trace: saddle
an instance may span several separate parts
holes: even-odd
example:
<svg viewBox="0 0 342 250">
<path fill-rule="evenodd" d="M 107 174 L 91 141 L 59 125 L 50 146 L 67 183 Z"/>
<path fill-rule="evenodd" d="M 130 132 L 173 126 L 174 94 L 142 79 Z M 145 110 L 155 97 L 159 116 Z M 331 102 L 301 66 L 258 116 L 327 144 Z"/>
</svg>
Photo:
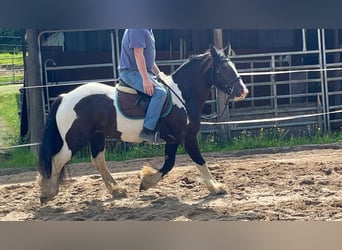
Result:
<svg viewBox="0 0 342 250">
<path fill-rule="evenodd" d="M 115 94 L 116 96 L 115 100 L 117 109 L 119 111 L 126 117 L 130 119 L 144 119 L 151 97 L 144 93 L 137 91 L 126 84 L 120 79 L 119 82 L 116 86 Z M 162 112 L 160 118 L 164 118 L 171 112 L 172 108 L 172 99 L 170 91 L 167 88 L 167 97 L 163 107 Z"/>
</svg>

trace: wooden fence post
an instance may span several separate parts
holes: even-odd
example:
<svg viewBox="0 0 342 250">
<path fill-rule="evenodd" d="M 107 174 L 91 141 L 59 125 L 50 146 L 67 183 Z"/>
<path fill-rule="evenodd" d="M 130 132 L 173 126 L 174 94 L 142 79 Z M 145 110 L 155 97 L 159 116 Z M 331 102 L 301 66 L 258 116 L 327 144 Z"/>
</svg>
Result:
<svg viewBox="0 0 342 250">
<path fill-rule="evenodd" d="M 36 143 L 41 141 L 43 128 L 44 128 L 44 118 L 42 92 L 40 87 L 34 88 L 36 86 L 42 86 L 42 81 L 40 73 L 39 53 L 38 40 L 38 30 L 34 29 L 27 29 L 26 32 L 28 47 L 28 54 L 26 62 L 27 78 L 24 80 L 28 80 L 27 81 L 25 86 L 29 87 L 25 90 L 26 92 L 26 97 L 28 116 L 28 122 L 30 141 L 32 143 Z M 38 153 L 38 146 L 31 146 L 31 151 L 36 154 Z"/>
<path fill-rule="evenodd" d="M 217 91 L 217 112 L 220 116 L 224 110 L 226 98 L 226 94 L 221 91 Z M 223 49 L 223 41 L 222 30 L 220 29 L 214 29 L 214 46 L 219 49 Z M 224 142 L 227 141 L 228 137 L 228 127 L 224 125 L 220 125 L 218 128 L 218 134 L 220 141 Z M 227 115 L 225 113 L 225 115 L 221 117 L 217 117 L 219 122 L 228 120 L 227 119 Z"/>
</svg>

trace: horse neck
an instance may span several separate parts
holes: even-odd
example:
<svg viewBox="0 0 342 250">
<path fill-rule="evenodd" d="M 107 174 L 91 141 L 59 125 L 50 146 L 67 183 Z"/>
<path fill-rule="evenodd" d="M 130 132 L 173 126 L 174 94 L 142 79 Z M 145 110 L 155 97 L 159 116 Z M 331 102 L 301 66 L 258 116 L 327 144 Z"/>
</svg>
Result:
<svg viewBox="0 0 342 250">
<path fill-rule="evenodd" d="M 210 81 L 211 75 L 211 69 L 209 60 L 201 59 L 193 59 L 183 65 L 175 71 L 172 75 L 173 81 L 176 83 L 182 94 L 182 96 L 185 101 L 187 105 L 198 105 L 201 107 L 203 106 L 206 100 L 210 90 L 211 85 Z"/>
</svg>

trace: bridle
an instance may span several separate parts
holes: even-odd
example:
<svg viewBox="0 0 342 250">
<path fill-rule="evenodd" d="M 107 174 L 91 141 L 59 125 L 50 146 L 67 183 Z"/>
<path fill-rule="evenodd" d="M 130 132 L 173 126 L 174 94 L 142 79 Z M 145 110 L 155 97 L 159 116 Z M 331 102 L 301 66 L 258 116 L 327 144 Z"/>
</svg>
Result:
<svg viewBox="0 0 342 250">
<path fill-rule="evenodd" d="M 225 83 L 224 88 L 227 95 L 227 101 L 228 101 L 232 94 L 234 90 L 234 86 L 230 86 L 235 82 L 241 79 L 241 76 L 237 75 L 236 77 L 229 81 L 223 77 L 223 76 L 219 68 L 219 64 L 222 62 L 230 62 L 230 59 L 228 58 L 220 58 L 218 63 L 215 64 L 212 69 L 211 79 L 211 83 L 214 83 L 217 75 L 221 75 L 221 77 Z"/>
<path fill-rule="evenodd" d="M 214 83 L 217 76 L 217 75 L 221 75 L 221 77 L 223 80 L 225 84 L 224 86 L 225 92 L 227 97 L 224 105 L 224 109 L 222 110 L 221 114 L 218 115 L 218 121 L 223 116 L 227 109 L 229 104 L 229 100 L 234 90 L 234 86 L 232 86 L 233 83 L 241 79 L 241 76 L 237 75 L 236 77 L 229 81 L 223 77 L 223 76 L 219 68 L 220 63 L 224 62 L 228 62 L 232 61 L 228 58 L 220 58 L 218 63 L 214 64 L 213 68 L 212 69 L 211 79 L 211 83 Z"/>
</svg>

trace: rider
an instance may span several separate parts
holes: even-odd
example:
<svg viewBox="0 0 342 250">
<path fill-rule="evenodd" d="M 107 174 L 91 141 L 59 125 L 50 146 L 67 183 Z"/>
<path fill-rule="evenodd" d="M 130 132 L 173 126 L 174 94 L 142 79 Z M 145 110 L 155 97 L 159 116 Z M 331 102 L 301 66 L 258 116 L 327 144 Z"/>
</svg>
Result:
<svg viewBox="0 0 342 250">
<path fill-rule="evenodd" d="M 144 141 L 148 141 L 154 143 L 162 142 L 158 135 L 156 127 L 158 121 L 165 101 L 167 96 L 167 92 L 157 81 L 154 76 L 158 76 L 162 73 L 159 69 L 155 62 L 156 53 L 154 36 L 151 29 L 126 29 L 123 36 L 122 40 L 120 60 L 118 69 L 120 78 L 128 85 L 137 90 L 152 97 L 145 116 L 143 129 L 140 134 L 140 138 Z"/>
</svg>

